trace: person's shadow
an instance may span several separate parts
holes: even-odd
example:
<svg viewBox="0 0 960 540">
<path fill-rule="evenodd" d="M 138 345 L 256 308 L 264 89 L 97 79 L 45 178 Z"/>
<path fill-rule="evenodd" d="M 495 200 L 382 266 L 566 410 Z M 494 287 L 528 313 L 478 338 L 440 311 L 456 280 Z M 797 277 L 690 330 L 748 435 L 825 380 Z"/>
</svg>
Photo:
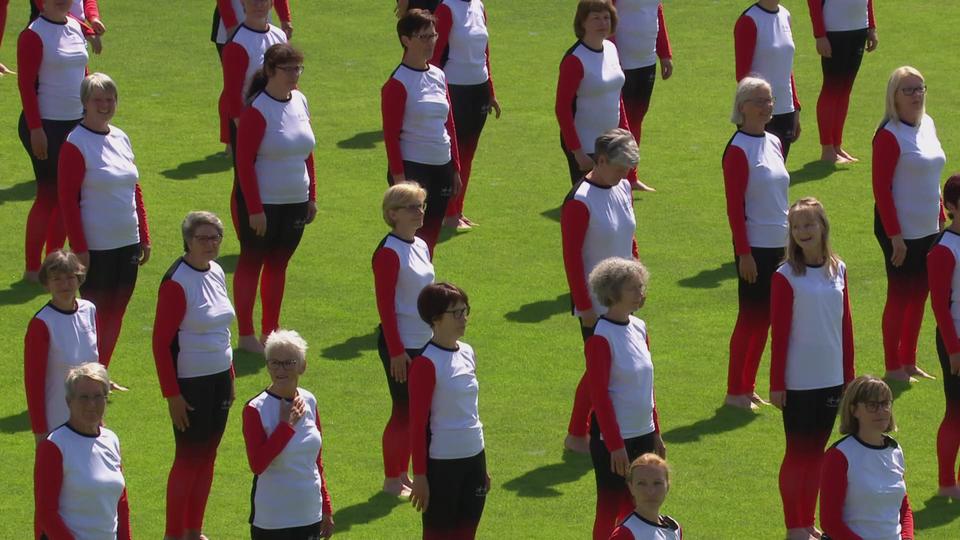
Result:
<svg viewBox="0 0 960 540">
<path fill-rule="evenodd" d="M 516 492 L 518 496 L 539 498 L 548 497 L 556 497 L 562 495 L 555 486 L 577 481 L 591 470 L 592 466 L 589 456 L 568 451 L 563 451 L 561 463 L 548 464 L 527 472 L 503 484 L 504 488 L 510 491 Z"/>
<path fill-rule="evenodd" d="M 914 519 L 914 527 L 919 530 L 935 528 L 949 524 L 956 520 L 960 515 L 960 501 L 952 501 L 946 497 L 934 496 L 925 501 L 924 508 L 913 513 Z"/>
<path fill-rule="evenodd" d="M 406 502 L 405 500 L 382 491 L 378 491 L 366 501 L 347 507 L 337 509 L 335 513 L 336 533 L 348 532 L 352 526 L 366 524 L 389 515 L 394 508 Z"/>
<path fill-rule="evenodd" d="M 837 173 L 844 173 L 850 169 L 844 168 L 839 168 L 837 164 L 818 160 L 815 160 L 804 164 L 800 169 L 790 172 L 790 184 L 793 185 L 822 179 Z"/>
<path fill-rule="evenodd" d="M 25 280 L 21 280 L 10 285 L 10 287 L 0 291 L 0 305 L 17 305 L 26 303 L 26 302 L 39 296 L 43 296 L 46 292 L 41 284 L 30 282 Z"/>
<path fill-rule="evenodd" d="M 0 432 L 5 433 L 16 433 L 30 430 L 30 426 L 28 412 L 25 410 L 19 413 L 0 418 Z"/>
<path fill-rule="evenodd" d="M 662 434 L 664 441 L 670 443 L 687 443 L 699 441 L 705 436 L 731 431 L 745 426 L 757 419 L 760 416 L 753 412 L 728 406 L 722 406 L 716 409 L 712 417 L 699 420 L 689 425 L 677 427 Z"/>
<path fill-rule="evenodd" d="M 24 201 L 32 199 L 35 195 L 36 191 L 36 182 L 32 180 L 28 180 L 20 183 L 0 188 L 0 204 L 17 201 Z"/>
<path fill-rule="evenodd" d="M 345 149 L 371 149 L 375 148 L 377 144 L 383 141 L 383 133 L 381 129 L 373 131 L 359 132 L 348 138 L 340 140 L 336 144 L 338 148 Z M 339 521 L 338 528 L 339 530 Z"/>
<path fill-rule="evenodd" d="M 224 152 L 217 152 L 200 159 L 195 160 L 182 163 L 173 168 L 168 169 L 161 171 L 161 175 L 172 180 L 190 180 L 197 179 L 199 176 L 218 173 L 230 170 L 232 163 L 229 157 Z"/>
<path fill-rule="evenodd" d="M 570 311 L 572 305 L 569 293 L 562 293 L 554 299 L 541 300 L 525 304 L 513 311 L 506 313 L 505 317 L 508 321 L 526 323 L 538 323 L 546 320 L 554 315 Z"/>
<path fill-rule="evenodd" d="M 716 268 L 702 270 L 696 275 L 681 279 L 677 282 L 681 287 L 706 289 L 719 287 L 722 281 L 736 278 L 736 270 L 732 261 L 723 264 Z"/>
<path fill-rule="evenodd" d="M 377 340 L 378 328 L 374 327 L 369 333 L 359 336 L 354 336 L 347 339 L 341 343 L 331 345 L 323 349 L 321 353 L 323 357 L 336 360 L 351 360 L 361 357 L 363 351 L 372 350 L 377 350 Z"/>
</svg>

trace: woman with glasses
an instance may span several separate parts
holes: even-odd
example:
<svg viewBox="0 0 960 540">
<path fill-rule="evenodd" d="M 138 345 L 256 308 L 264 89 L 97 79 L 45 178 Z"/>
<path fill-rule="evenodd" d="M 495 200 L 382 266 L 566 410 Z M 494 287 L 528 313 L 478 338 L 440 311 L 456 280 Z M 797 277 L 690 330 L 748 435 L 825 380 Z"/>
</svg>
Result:
<svg viewBox="0 0 960 540">
<path fill-rule="evenodd" d="M 449 200 L 458 194 L 461 188 L 459 169 L 459 153 L 450 98 L 444 71 L 430 64 L 438 37 L 434 16 L 424 10 L 412 9 L 399 18 L 397 25 L 397 33 L 404 50 L 402 61 L 381 89 L 381 105 L 384 139 L 388 162 L 387 182 L 391 186 L 410 180 L 419 183 L 427 192 L 427 206 L 423 225 L 416 234 L 424 240 L 432 253 L 437 241 Z"/>
<path fill-rule="evenodd" d="M 918 378 L 933 378 L 917 365 L 916 349 L 928 292 L 926 256 L 936 241 L 945 219 L 940 189 L 940 177 L 946 160 L 934 122 L 925 112 L 926 86 L 922 75 L 914 67 L 904 66 L 893 71 L 887 83 L 885 116 L 873 139 L 873 161 L 872 180 L 875 203 L 874 233 L 883 252 L 887 279 L 887 296 L 882 318 L 882 331 L 886 379 L 897 381 L 914 381 Z"/>
<path fill-rule="evenodd" d="M 453 538 L 470 540 L 475 537 L 490 486 L 490 478 L 487 473 L 483 429 L 478 410 L 479 387 L 476 375 L 477 363 L 473 347 L 458 340 L 464 335 L 470 311 L 467 293 L 449 282 L 427 285 L 418 296 L 417 307 L 421 319 L 431 327 L 434 336 L 412 363 L 409 372 L 410 412 L 410 436 L 414 477 L 410 499 L 414 508 L 422 513 L 423 538 Z"/>
<path fill-rule="evenodd" d="M 213 469 L 218 447 L 226 425 L 229 409 L 235 397 L 230 326 L 234 319 L 234 311 L 228 296 L 224 272 L 217 262 L 224 230 L 220 219 L 210 212 L 196 211 L 186 215 L 181 227 L 185 253 L 164 274 L 159 291 L 153 333 L 153 352 L 162 395 L 166 398 L 175 438 L 175 458 L 168 478 L 165 540 L 201 539 L 204 510 L 213 479 Z"/>
<path fill-rule="evenodd" d="M 819 506 L 823 537 L 837 540 L 850 539 L 891 539 L 914 540 L 913 514 L 909 503 L 904 476 L 905 463 L 902 450 L 897 442 L 886 434 L 897 429 L 892 411 L 893 399 L 892 391 L 881 379 L 867 375 L 858 377 L 846 387 L 840 406 L 840 433 L 845 435 L 826 452 L 821 473 Z"/>
<path fill-rule="evenodd" d="M 416 232 L 423 225 L 427 193 L 417 183 L 405 182 L 389 187 L 383 198 L 383 219 L 392 229 L 380 243 L 374 253 L 372 263 L 377 307 L 380 318 L 378 337 L 378 350 L 386 375 L 392 402 L 392 411 L 383 433 L 382 444 L 385 477 L 383 490 L 393 495 L 408 496 L 412 482 L 408 475 L 410 456 L 409 411 L 407 373 L 410 363 L 432 336 L 431 327 L 420 318 L 417 309 L 417 299 L 421 291 L 434 280 L 434 271 L 429 250 L 424 240 L 416 236 Z"/>
<path fill-rule="evenodd" d="M 777 0 L 760 0 L 744 11 L 735 24 L 734 33 L 735 55 L 735 74 L 737 82 L 751 74 L 767 80 L 772 86 L 774 98 L 774 114 L 765 129 L 778 137 L 786 160 L 790 146 L 800 136 L 800 108 L 793 72 L 795 47 L 792 35 L 790 12 Z"/>
<path fill-rule="evenodd" d="M 35 472 L 36 525 L 41 538 L 51 539 L 74 538 L 112 538 L 127 540 L 131 539 L 130 514 L 121 458 L 119 441 L 115 433 L 103 426 L 103 419 L 110 390 L 110 381 L 106 368 L 99 363 L 91 362 L 77 366 L 69 371 L 63 384 L 69 418 L 41 441 L 37 449 Z"/>
<path fill-rule="evenodd" d="M 297 385 L 306 368 L 307 342 L 294 330 L 276 330 L 269 335 L 265 344 L 265 356 L 271 384 L 246 404 L 243 411 L 243 433 L 248 462 L 254 477 L 251 499 L 251 539 L 256 540 L 313 540 L 332 536 L 334 529 L 331 503 L 322 458 L 322 433 L 316 396 Z"/>
<path fill-rule="evenodd" d="M 728 222 L 732 232 L 735 260 L 738 276 L 738 317 L 731 337 L 727 387 L 726 405 L 753 410 L 765 403 L 755 391 L 756 376 L 767 339 L 770 322 L 770 292 L 772 276 L 782 261 L 787 240 L 788 190 L 790 179 L 785 166 L 783 150 L 779 138 L 765 130 L 774 112 L 773 88 L 764 79 L 747 76 L 738 83 L 731 120 L 738 128 L 726 146 L 722 160 Z"/>
<path fill-rule="evenodd" d="M 234 279 L 234 294 L 240 336 L 238 346 L 247 351 L 262 354 L 262 343 L 270 332 L 278 328 L 288 263 L 299 244 L 307 224 L 312 223 L 317 214 L 316 185 L 313 150 L 316 144 L 307 99 L 297 88 L 303 67 L 303 53 L 286 43 L 271 45 L 264 55 L 264 66 L 255 74 L 247 93 L 248 104 L 239 121 L 236 160 L 238 181 L 233 194 L 234 223 L 240 242 L 240 252 Z M 262 312 L 260 340 L 254 335 L 253 313 L 259 280 Z"/>
</svg>

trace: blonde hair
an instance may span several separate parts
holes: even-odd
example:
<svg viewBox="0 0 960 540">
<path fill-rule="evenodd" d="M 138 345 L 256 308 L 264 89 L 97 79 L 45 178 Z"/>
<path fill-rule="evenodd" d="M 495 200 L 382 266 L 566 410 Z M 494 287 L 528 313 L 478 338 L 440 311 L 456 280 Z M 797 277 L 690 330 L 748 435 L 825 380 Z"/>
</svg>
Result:
<svg viewBox="0 0 960 540">
<path fill-rule="evenodd" d="M 893 395 L 891 389 L 882 379 L 869 375 L 863 375 L 853 380 L 845 389 L 840 406 L 840 434 L 857 434 L 859 430 L 859 421 L 854 417 L 853 412 L 857 404 L 869 401 L 883 401 L 888 400 L 893 401 Z M 891 407 L 890 421 L 884 432 L 896 431 L 896 426 L 892 409 Z"/>
<path fill-rule="evenodd" d="M 63 249 L 59 249 L 48 254 L 44 260 L 39 271 L 38 277 L 39 281 L 43 286 L 47 286 L 50 279 L 56 274 L 62 274 L 75 275 L 81 285 L 85 281 L 86 269 L 74 253 Z"/>
<path fill-rule="evenodd" d="M 744 103 L 750 99 L 750 95 L 758 88 L 766 88 L 772 93 L 772 88 L 768 81 L 767 81 L 754 72 L 739 81 L 735 95 L 731 117 L 731 122 L 738 126 L 742 125 L 744 121 L 744 116 L 740 109 Z"/>
<path fill-rule="evenodd" d="M 302 367 L 305 363 L 308 346 L 306 342 L 299 333 L 293 330 L 277 329 L 270 333 L 264 344 L 264 353 L 266 361 L 270 360 L 275 352 L 279 350 L 291 351 L 297 356 L 298 367 Z"/>
<path fill-rule="evenodd" d="M 805 275 L 807 266 L 802 248 L 797 244 L 792 232 L 793 221 L 797 215 L 808 212 L 813 214 L 819 221 L 821 226 L 821 256 L 827 267 L 828 275 L 832 278 L 836 277 L 839 270 L 840 259 L 834 252 L 831 246 L 829 238 L 830 226 L 824 207 L 815 197 L 804 197 L 795 202 L 790 208 L 788 214 L 788 244 L 785 256 L 785 263 L 789 265 L 794 274 L 800 276 Z"/>
<path fill-rule="evenodd" d="M 89 379 L 98 383 L 102 386 L 105 396 L 109 394 L 110 388 L 110 379 L 106 368 L 97 362 L 88 362 L 73 368 L 69 371 L 64 382 L 65 388 L 65 396 L 67 401 L 71 401 L 75 394 L 75 388 L 81 379 Z"/>
<path fill-rule="evenodd" d="M 115 99 L 119 102 L 118 88 L 114 80 L 104 73 L 96 72 L 85 77 L 81 83 L 80 94 L 81 102 L 84 106 L 94 90 L 100 90 L 106 92 L 111 93 Z"/>
<path fill-rule="evenodd" d="M 670 477 L 670 467 L 667 461 L 656 453 L 649 452 L 643 454 L 638 457 L 631 463 L 628 472 L 627 479 L 628 483 L 632 479 L 634 470 L 640 467 L 647 466 L 657 466 L 664 470 L 667 482 L 669 485 Z"/>
<path fill-rule="evenodd" d="M 647 285 L 649 278 L 649 272 L 645 266 L 638 261 L 615 257 L 611 257 L 600 262 L 589 275 L 588 281 L 591 290 L 601 304 L 606 307 L 610 307 L 620 300 L 621 287 L 632 279 L 638 281 L 645 301 Z"/>
<path fill-rule="evenodd" d="M 395 227 L 396 223 L 390 216 L 390 211 L 399 209 L 405 206 L 419 202 L 423 203 L 426 199 L 428 193 L 418 184 L 412 181 L 408 181 L 393 185 L 387 189 L 384 195 L 382 203 L 382 214 L 384 222 L 391 227 Z"/>
<path fill-rule="evenodd" d="M 894 122 L 900 122 L 900 117 L 897 111 L 895 98 L 898 90 L 903 79 L 912 75 L 920 78 L 923 83 L 925 78 L 917 69 L 911 66 L 901 66 L 893 71 L 888 79 L 885 103 L 885 116 L 881 124 L 889 121 Z M 925 112 L 925 98 L 924 100 L 924 107 L 921 111 L 921 120 Z"/>
</svg>

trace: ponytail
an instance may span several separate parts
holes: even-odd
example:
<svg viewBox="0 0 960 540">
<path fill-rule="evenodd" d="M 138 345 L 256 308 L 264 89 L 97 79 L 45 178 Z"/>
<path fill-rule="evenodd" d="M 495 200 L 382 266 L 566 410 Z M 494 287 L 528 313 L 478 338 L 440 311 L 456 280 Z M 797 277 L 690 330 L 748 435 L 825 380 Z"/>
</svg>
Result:
<svg viewBox="0 0 960 540">
<path fill-rule="evenodd" d="M 268 78 L 265 72 L 266 67 L 265 65 L 254 73 L 245 97 L 245 102 L 248 107 L 255 96 L 264 90 L 268 82 Z"/>
</svg>

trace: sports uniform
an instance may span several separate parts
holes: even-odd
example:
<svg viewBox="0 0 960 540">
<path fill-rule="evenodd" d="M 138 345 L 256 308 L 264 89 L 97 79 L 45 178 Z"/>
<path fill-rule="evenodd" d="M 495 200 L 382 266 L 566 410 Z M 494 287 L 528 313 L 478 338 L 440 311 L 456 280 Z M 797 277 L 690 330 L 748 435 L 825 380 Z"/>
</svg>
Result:
<svg viewBox="0 0 960 540">
<path fill-rule="evenodd" d="M 88 23 L 93 20 L 100 18 L 98 0 L 73 0 L 69 14 L 80 22 L 86 36 L 96 35 L 93 29 Z M 31 7 L 30 20 L 32 21 L 38 18 L 43 9 L 43 0 L 33 0 Z"/>
<path fill-rule="evenodd" d="M 265 30 L 255 30 L 242 23 L 230 37 L 224 46 L 221 59 L 223 75 L 223 88 L 219 100 L 219 108 L 221 128 L 220 133 L 221 142 L 236 146 L 236 124 L 245 106 L 245 98 L 254 74 L 262 67 L 264 54 L 269 47 L 278 43 L 287 43 L 287 38 L 283 31 L 275 26 L 268 24 Z"/>
<path fill-rule="evenodd" d="M 682 528 L 674 519 L 668 516 L 660 515 L 660 523 L 650 522 L 634 512 L 627 517 L 614 531 L 609 540 L 682 540 L 683 536 Z"/>
<path fill-rule="evenodd" d="M 213 25 L 211 35 L 211 41 L 215 43 L 218 53 L 222 55 L 223 50 L 230 37 L 228 29 L 237 27 L 245 18 L 245 11 L 242 0 L 217 0 L 213 16 Z M 289 6 L 289 0 L 274 0 L 274 7 L 281 22 L 286 23 L 291 23 L 291 12 Z"/>
</svg>

